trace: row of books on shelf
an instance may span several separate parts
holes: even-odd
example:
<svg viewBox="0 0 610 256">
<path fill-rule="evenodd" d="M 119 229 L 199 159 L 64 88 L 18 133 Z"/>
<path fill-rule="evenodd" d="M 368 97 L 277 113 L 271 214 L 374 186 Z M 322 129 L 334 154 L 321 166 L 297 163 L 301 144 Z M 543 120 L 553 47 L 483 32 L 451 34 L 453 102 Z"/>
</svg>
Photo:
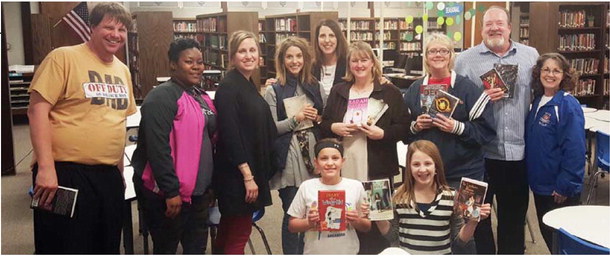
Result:
<svg viewBox="0 0 610 256">
<path fill-rule="evenodd" d="M 275 19 L 275 31 L 281 31 L 296 32 L 297 30 L 297 20 L 293 18 L 277 18 L 279 19 Z"/>
<path fill-rule="evenodd" d="M 419 42 L 401 42 L 400 45 L 400 50 L 403 51 L 420 51 L 422 50 L 421 43 Z"/>
<path fill-rule="evenodd" d="M 197 40 L 197 35 L 195 34 L 174 34 L 174 40 L 182 38 L 185 38 Z"/>
<path fill-rule="evenodd" d="M 206 49 L 204 53 L 204 62 L 224 68 L 228 67 L 228 58 L 226 53 L 221 53 L 207 49 Z"/>
<path fill-rule="evenodd" d="M 258 31 L 264 31 L 264 24 L 263 23 L 265 22 L 258 22 Z"/>
<path fill-rule="evenodd" d="M 574 11 L 570 11 L 566 10 L 564 11 L 560 11 L 559 27 L 562 28 L 583 28 L 586 26 L 587 20 L 587 15 L 585 10 Z M 592 17 L 594 16 L 589 16 Z"/>
<path fill-rule="evenodd" d="M 414 29 L 415 24 L 413 22 L 407 23 L 406 21 L 402 20 L 400 20 L 399 23 L 399 29 L 404 30 L 410 29 Z"/>
<path fill-rule="evenodd" d="M 266 37 L 264 33 L 259 33 L 259 43 L 266 43 L 267 41 Z"/>
<path fill-rule="evenodd" d="M 528 37 L 529 37 L 529 28 L 527 27 L 520 27 L 519 30 L 519 37 L 523 38 Z"/>
<path fill-rule="evenodd" d="M 431 29 L 441 29 L 443 28 L 441 24 L 440 26 L 434 17 L 434 19 L 430 18 L 428 21 L 428 28 Z"/>
<path fill-rule="evenodd" d="M 289 37 L 293 36 L 297 36 L 296 35 L 295 33 L 280 33 L 275 35 L 276 39 L 276 45 L 278 45 L 284 40 Z"/>
<path fill-rule="evenodd" d="M 375 48 L 379 48 L 395 50 L 396 48 L 396 43 L 394 42 L 384 42 L 382 47 L 380 47 L 379 43 L 375 43 Z"/>
<path fill-rule="evenodd" d="M 220 18 L 213 17 L 209 18 L 206 18 L 197 20 L 197 28 L 198 32 L 226 32 L 226 19 Z"/>
<path fill-rule="evenodd" d="M 399 24 L 398 20 L 384 20 L 383 26 L 384 30 L 396 30 L 399 28 Z M 375 28 L 378 30 L 380 30 L 381 29 L 380 24 L 381 26 L 380 22 L 376 22 L 375 24 Z"/>
<path fill-rule="evenodd" d="M 525 45 L 529 45 L 529 39 L 520 39 L 520 43 Z"/>
<path fill-rule="evenodd" d="M 403 31 L 405 32 L 400 32 L 399 37 L 400 40 L 412 41 L 413 40 L 421 40 L 421 34 L 417 34 L 413 31 Z"/>
<path fill-rule="evenodd" d="M 215 49 L 219 49 L 226 50 L 226 46 L 227 36 L 225 35 L 208 35 L 204 38 L 204 42 L 203 46 L 206 47 L 210 47 Z"/>
<path fill-rule="evenodd" d="M 578 71 L 582 74 L 597 74 L 598 72 L 599 63 L 599 59 L 591 58 L 581 58 L 577 59 L 571 59 L 569 60 L 570 64 L 571 67 Z"/>
<path fill-rule="evenodd" d="M 594 95 L 595 93 L 596 80 L 594 79 L 581 79 L 579 81 L 574 89 L 573 94 L 575 96 L 581 96 Z"/>
<path fill-rule="evenodd" d="M 595 41 L 595 34 L 591 33 L 585 34 L 573 34 L 561 35 L 559 38 L 559 46 L 558 50 L 563 51 L 582 51 L 593 50 L 596 48 Z"/>
<path fill-rule="evenodd" d="M 350 41 L 363 40 L 369 40 L 369 41 L 373 40 L 373 33 L 371 32 L 351 32 L 350 35 Z"/>
<path fill-rule="evenodd" d="M 197 32 L 196 23 L 196 22 L 176 21 L 174 21 L 173 24 L 173 28 L 175 32 Z"/>
<path fill-rule="evenodd" d="M 391 32 L 387 31 L 386 30 L 383 34 L 383 40 L 394 40 L 396 39 L 392 39 L 392 36 Z M 378 31 L 376 31 L 375 34 L 375 39 L 373 40 L 379 40 L 380 36 L 380 32 Z"/>
<path fill-rule="evenodd" d="M 520 26 L 529 26 L 529 17 L 522 17 L 520 20 Z"/>
<path fill-rule="evenodd" d="M 610 79 L 604 79 L 603 92 L 604 96 L 608 96 L 610 93 Z"/>
</svg>

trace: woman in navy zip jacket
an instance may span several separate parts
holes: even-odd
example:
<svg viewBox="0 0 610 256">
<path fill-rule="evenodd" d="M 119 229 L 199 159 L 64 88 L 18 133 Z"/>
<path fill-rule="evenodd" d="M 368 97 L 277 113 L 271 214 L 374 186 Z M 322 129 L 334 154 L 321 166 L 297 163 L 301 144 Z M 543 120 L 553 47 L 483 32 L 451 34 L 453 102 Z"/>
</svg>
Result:
<svg viewBox="0 0 610 256">
<path fill-rule="evenodd" d="M 584 177 L 585 155 L 586 150 L 583 112 L 578 100 L 567 92 L 574 88 L 577 77 L 565 57 L 557 53 L 548 53 L 539 57 L 533 71 L 532 86 L 535 98 L 526 121 L 525 144 L 525 157 L 529 184 L 534 196 L 536 209 L 541 232 L 550 251 L 552 244 L 552 229 L 541 222 L 544 214 L 556 208 L 579 204 L 580 196 Z"/>
</svg>

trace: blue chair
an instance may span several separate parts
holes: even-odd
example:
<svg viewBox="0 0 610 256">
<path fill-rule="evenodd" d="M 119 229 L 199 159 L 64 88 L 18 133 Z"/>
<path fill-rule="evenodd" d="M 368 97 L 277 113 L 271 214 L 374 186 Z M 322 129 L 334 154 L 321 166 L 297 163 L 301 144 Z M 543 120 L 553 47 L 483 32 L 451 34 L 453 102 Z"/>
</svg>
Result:
<svg viewBox="0 0 610 256">
<path fill-rule="evenodd" d="M 219 225 L 221 215 L 218 206 L 214 206 L 209 208 L 209 217 L 208 224 L 210 229 L 210 233 L 212 248 L 212 254 L 220 253 L 214 246 L 216 238 L 218 225 Z M 264 216 L 265 210 L 264 209 L 257 211 L 253 213 L 252 218 L 252 226 L 258 231 L 261 236 L 263 242 L 268 255 L 271 255 L 272 253 L 265 234 L 262 228 L 255 223 Z M 250 238 L 248 244 L 252 254 L 256 254 L 254 247 Z"/>
<path fill-rule="evenodd" d="M 255 223 L 263 217 L 265 213 L 265 209 L 263 207 L 262 209 L 257 211 L 253 213 L 252 220 L 252 224 L 253 226 L 259 233 L 263 242 L 268 255 L 271 255 L 272 253 L 265 234 L 262 228 L 261 228 Z M 252 254 L 256 254 L 253 244 L 252 243 L 250 238 L 248 242 L 249 247 L 252 253 Z"/>
<path fill-rule="evenodd" d="M 596 189 L 599 176 L 603 177 L 609 172 L 610 168 L 610 152 L 609 148 L 610 144 L 610 135 L 607 134 L 597 130 L 596 137 L 596 144 L 594 166 L 595 173 L 589 178 L 589 184 L 587 196 L 586 204 L 591 204 L 592 196 Z"/>
<path fill-rule="evenodd" d="M 558 249 L 558 253 L 562 255 L 572 255 L 576 254 L 581 255 L 610 255 L 610 249 L 588 242 L 577 237 L 569 233 L 561 227 L 560 229 L 556 231 L 558 240 L 557 243 Z"/>
</svg>

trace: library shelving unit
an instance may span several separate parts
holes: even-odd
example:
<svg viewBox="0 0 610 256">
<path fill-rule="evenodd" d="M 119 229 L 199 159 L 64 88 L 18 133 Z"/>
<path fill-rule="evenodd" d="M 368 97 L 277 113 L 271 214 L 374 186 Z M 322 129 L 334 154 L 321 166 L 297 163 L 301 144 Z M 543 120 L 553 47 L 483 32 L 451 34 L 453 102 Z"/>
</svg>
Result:
<svg viewBox="0 0 610 256">
<path fill-rule="evenodd" d="M 260 66 L 259 65 L 260 77 L 260 83 L 261 85 L 265 83 L 266 79 L 268 78 L 267 73 L 267 67 L 266 62 L 267 64 L 267 58 L 272 58 L 273 60 L 274 56 L 267 55 L 267 49 L 266 45 L 267 41 L 266 37 L 267 29 L 265 19 L 258 19 L 258 30 L 259 44 L 261 48 L 261 51 L 260 56 L 263 60 Z"/>
<path fill-rule="evenodd" d="M 519 17 L 519 42 L 525 45 L 529 45 L 529 13 L 521 13 Z"/>
<path fill-rule="evenodd" d="M 610 34 L 608 33 L 610 30 L 610 8 L 607 8 L 606 13 L 606 19 L 604 31 L 606 31 L 605 36 L 604 54 L 603 63 L 603 91 L 602 89 L 603 95 L 603 109 L 610 109 L 610 101 L 609 97 L 610 93 L 610 62 L 609 64 L 610 56 Z"/>
<path fill-rule="evenodd" d="M 581 73 L 578 84 L 572 93 L 581 103 L 597 108 L 602 108 L 604 104 L 604 96 L 607 92 L 604 79 L 605 74 L 604 59 L 606 59 L 608 30 L 607 24 L 608 2 L 597 2 L 589 3 L 585 2 L 573 3 L 566 2 L 552 3 L 543 3 L 531 2 L 530 7 L 530 28 L 534 33 L 530 33 L 530 45 L 538 49 L 539 53 L 556 52 L 563 54 L 570 62 L 572 67 Z"/>
<path fill-rule="evenodd" d="M 169 62 L 167 54 L 171 42 L 173 38 L 173 29 L 171 21 L 172 19 L 172 12 L 160 11 L 155 12 L 137 12 L 133 14 L 133 24 L 131 29 L 128 33 L 128 65 L 131 73 L 135 98 L 139 100 L 143 99 L 152 88 L 157 85 L 156 77 L 165 77 L 169 76 Z"/>
<path fill-rule="evenodd" d="M 223 12 L 219 13 L 197 15 L 196 18 L 198 37 L 202 47 L 206 69 L 220 70 L 222 72 L 226 71 L 229 66 L 229 38 L 233 32 L 240 30 L 244 30 L 252 32 L 258 35 L 259 31 L 257 26 L 258 22 L 258 12 Z M 260 77 L 257 70 L 252 77 L 255 83 L 260 83 Z"/>
<path fill-rule="evenodd" d="M 194 18 L 173 18 L 173 23 L 174 39 L 183 38 L 189 38 L 197 40 L 196 19 Z"/>
<path fill-rule="evenodd" d="M 30 96 L 28 92 L 28 89 L 32 80 L 34 73 L 8 73 L 9 81 L 9 86 L 11 111 L 13 116 L 18 115 L 24 115 L 27 113 L 27 109 L 29 105 L 29 100 Z"/>
<path fill-rule="evenodd" d="M 421 42 L 421 35 L 418 35 L 415 31 L 415 26 L 422 25 L 422 18 L 414 18 L 414 21 L 408 24 L 405 22 L 404 18 L 384 18 L 384 37 L 384 44 L 382 48 L 396 50 L 402 52 L 421 52 L 422 47 Z M 350 38 L 347 38 L 347 19 L 342 17 L 339 21 L 343 32 L 349 42 L 356 41 L 358 40 L 367 42 L 374 48 L 380 48 L 379 40 L 381 29 L 380 19 L 374 18 L 351 18 L 350 23 Z"/>
<path fill-rule="evenodd" d="M 265 52 L 267 57 L 265 61 L 265 64 L 267 72 L 267 77 L 275 77 L 275 63 L 274 58 L 276 46 L 284 39 L 290 36 L 297 36 L 303 38 L 309 42 L 312 43 L 315 36 L 315 29 L 320 20 L 327 19 L 338 20 L 338 12 L 299 12 L 297 13 L 266 16 L 264 28 L 266 29 L 265 35 L 267 40 Z"/>
<path fill-rule="evenodd" d="M 422 18 L 414 18 L 412 22 L 408 23 L 403 19 L 399 20 L 399 31 L 400 29 L 399 38 L 400 40 L 399 49 L 401 53 L 405 53 L 411 55 L 420 54 L 423 48 L 422 43 L 422 34 L 417 34 L 415 30 L 416 26 L 421 25 L 423 26 L 423 22 Z"/>
<path fill-rule="evenodd" d="M 374 39 L 376 22 L 374 18 L 351 18 L 349 27 L 350 29 L 350 38 L 347 37 L 347 31 L 348 27 L 346 18 L 340 18 L 339 23 L 342 31 L 348 42 L 359 41 L 363 41 L 369 43 L 371 47 L 375 47 Z"/>
</svg>

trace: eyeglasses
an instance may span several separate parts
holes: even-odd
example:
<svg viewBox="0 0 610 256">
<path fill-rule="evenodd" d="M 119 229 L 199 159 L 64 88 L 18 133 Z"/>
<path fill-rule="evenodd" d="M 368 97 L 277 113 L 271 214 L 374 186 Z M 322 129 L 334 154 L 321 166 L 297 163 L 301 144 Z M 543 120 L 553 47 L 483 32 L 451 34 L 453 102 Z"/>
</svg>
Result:
<svg viewBox="0 0 610 256">
<path fill-rule="evenodd" d="M 542 74 L 548 75 L 549 74 L 556 75 L 560 75 L 564 73 L 562 70 L 554 69 L 556 70 L 551 70 L 548 68 L 546 68 L 541 70 Z"/>
<path fill-rule="evenodd" d="M 429 49 L 428 51 L 427 49 L 427 54 L 430 55 L 434 55 L 439 54 L 443 56 L 445 56 L 449 54 L 451 52 L 447 49 Z"/>
</svg>

